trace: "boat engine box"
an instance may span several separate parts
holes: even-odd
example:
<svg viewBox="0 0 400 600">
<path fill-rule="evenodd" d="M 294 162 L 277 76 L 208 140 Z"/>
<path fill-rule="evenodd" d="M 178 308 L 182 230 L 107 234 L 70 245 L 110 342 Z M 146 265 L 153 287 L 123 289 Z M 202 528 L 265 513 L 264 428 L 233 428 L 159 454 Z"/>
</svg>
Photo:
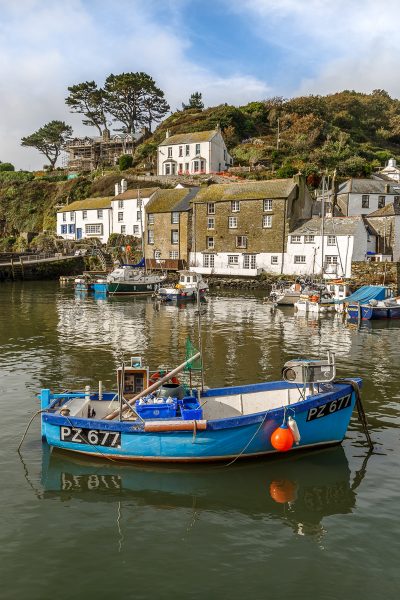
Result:
<svg viewBox="0 0 400 600">
<path fill-rule="evenodd" d="M 135 409 L 139 416 L 144 419 L 163 419 L 176 418 L 178 402 L 176 398 L 156 398 L 152 396 L 148 396 L 137 401 L 135 405 Z"/>
<path fill-rule="evenodd" d="M 203 420 L 203 411 L 198 401 L 195 397 L 186 397 L 179 401 L 180 408 L 183 421 L 184 420 Z"/>
</svg>

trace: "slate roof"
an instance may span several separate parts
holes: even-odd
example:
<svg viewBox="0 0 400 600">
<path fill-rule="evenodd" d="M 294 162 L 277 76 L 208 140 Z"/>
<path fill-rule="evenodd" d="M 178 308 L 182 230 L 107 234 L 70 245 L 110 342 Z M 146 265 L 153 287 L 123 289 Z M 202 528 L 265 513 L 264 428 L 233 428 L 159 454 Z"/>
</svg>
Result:
<svg viewBox="0 0 400 600">
<path fill-rule="evenodd" d="M 210 141 L 218 132 L 216 129 L 208 131 L 186 133 L 173 135 L 166 138 L 158 145 L 160 146 L 169 146 L 179 144 L 184 144 L 206 142 Z"/>
<path fill-rule="evenodd" d="M 338 194 L 354 193 L 361 194 L 380 194 L 384 195 L 391 194 L 399 194 L 400 190 L 400 185 L 392 181 L 392 185 L 386 181 L 382 180 L 362 178 L 352 178 L 338 186 Z M 387 185 L 389 185 L 389 192 L 386 191 Z"/>
<path fill-rule="evenodd" d="M 190 187 L 192 188 L 159 189 L 149 201 L 146 207 L 146 212 L 151 214 L 155 213 L 178 212 L 183 212 L 189 210 L 191 200 L 195 197 L 199 190 L 199 187 Z"/>
<path fill-rule="evenodd" d="M 115 199 L 112 197 L 103 197 L 101 198 L 88 198 L 83 200 L 75 201 L 70 204 L 64 206 L 57 212 L 67 212 L 81 210 L 99 209 L 106 208 L 111 208 L 111 200 Z"/>
<path fill-rule="evenodd" d="M 395 216 L 400 215 L 400 206 L 398 202 L 392 202 L 381 208 L 367 215 L 369 219 L 369 217 L 384 217 Z"/>
<path fill-rule="evenodd" d="M 263 181 L 225 184 L 214 184 L 202 189 L 193 201 L 195 202 L 214 202 L 238 200 L 271 199 L 286 198 L 290 195 L 297 185 L 291 177 L 290 179 L 279 179 Z"/>
<path fill-rule="evenodd" d="M 127 190 L 124 192 L 116 196 L 111 200 L 122 200 L 137 199 L 138 197 L 143 198 L 150 198 L 152 194 L 156 192 L 160 188 L 154 187 L 156 188 L 139 188 L 139 193 L 137 188 Z"/>
<path fill-rule="evenodd" d="M 362 216 L 355 216 L 353 217 L 326 217 L 324 224 L 324 235 L 352 235 L 363 220 Z M 290 232 L 290 235 L 321 235 L 322 229 L 322 219 L 318 217 L 298 224 L 297 228 Z"/>
</svg>

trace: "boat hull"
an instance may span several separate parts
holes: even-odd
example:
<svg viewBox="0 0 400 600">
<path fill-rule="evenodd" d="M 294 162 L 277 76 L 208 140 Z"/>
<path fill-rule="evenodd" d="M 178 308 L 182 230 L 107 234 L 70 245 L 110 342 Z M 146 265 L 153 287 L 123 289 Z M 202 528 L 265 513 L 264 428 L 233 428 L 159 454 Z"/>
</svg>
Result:
<svg viewBox="0 0 400 600">
<path fill-rule="evenodd" d="M 109 282 L 108 284 L 107 293 L 114 295 L 124 295 L 147 294 L 152 294 L 157 288 L 160 283 L 142 283 L 134 282 L 130 283 L 126 282 Z"/>
<path fill-rule="evenodd" d="M 193 422 L 193 426 L 190 430 L 145 431 L 143 425 L 136 421 L 109 421 L 70 417 L 64 417 L 57 413 L 42 413 L 42 433 L 49 445 L 69 451 L 119 460 L 166 462 L 201 462 L 254 457 L 277 453 L 271 442 L 271 435 L 281 424 L 285 417 L 285 409 L 281 407 L 260 413 L 207 421 L 204 429 L 200 430 L 200 422 Z M 301 437 L 299 444 L 293 446 L 293 450 L 340 443 L 345 435 L 355 403 L 355 396 L 351 384 L 335 384 L 333 390 L 306 398 L 306 400 L 289 405 L 290 414 L 295 418 Z M 203 398 L 226 395 L 228 389 L 233 393 L 247 393 L 271 388 L 272 383 L 210 390 L 204 393 Z M 108 432 L 111 437 L 120 435 L 118 447 L 99 446 L 97 442 L 99 432 Z M 64 432 L 73 430 L 76 441 L 66 441 Z M 276 390 L 285 387 L 282 382 L 276 382 Z M 90 438 L 95 443 L 83 443 Z"/>
<path fill-rule="evenodd" d="M 379 306 L 361 305 L 361 319 L 364 320 L 392 319 L 400 319 L 400 305 L 384 306 Z M 348 308 L 348 318 L 351 320 L 358 320 L 359 316 L 359 307 L 351 304 Z"/>
</svg>

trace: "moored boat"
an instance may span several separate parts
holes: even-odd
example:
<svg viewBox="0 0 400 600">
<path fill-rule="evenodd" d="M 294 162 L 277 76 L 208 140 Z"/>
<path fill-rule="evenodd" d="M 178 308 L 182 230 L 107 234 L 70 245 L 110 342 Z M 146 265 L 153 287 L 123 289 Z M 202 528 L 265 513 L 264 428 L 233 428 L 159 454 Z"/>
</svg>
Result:
<svg viewBox="0 0 400 600">
<path fill-rule="evenodd" d="M 97 291 L 105 291 L 110 294 L 117 295 L 151 294 L 156 291 L 162 282 L 166 279 L 166 275 L 162 275 L 153 273 L 147 273 L 144 269 L 134 265 L 122 265 L 110 273 L 107 277 L 106 282 L 97 283 Z"/>
<path fill-rule="evenodd" d="M 117 371 L 118 392 L 91 391 L 54 394 L 47 389 L 41 391 L 42 436 L 50 446 L 73 452 L 121 460 L 168 462 L 198 462 L 261 456 L 294 449 L 311 448 L 340 443 L 344 438 L 356 400 L 361 379 L 335 381 L 336 369 L 333 355 L 322 361 L 299 360 L 286 363 L 281 381 L 260 383 L 248 385 L 197 390 L 177 382 L 167 383 L 199 357 L 198 353 L 167 374 L 159 373 L 151 378 L 147 367 L 143 367 L 139 357 L 133 357 L 129 366 L 123 365 Z"/>
<path fill-rule="evenodd" d="M 174 286 L 165 286 L 158 288 L 157 297 L 164 301 L 196 301 L 199 293 L 200 298 L 204 298 L 206 293 L 208 290 L 208 283 L 203 279 L 201 274 L 192 272 L 187 270 L 178 271 L 179 275 L 179 282 Z"/>
<path fill-rule="evenodd" d="M 347 313 L 348 320 L 366 320 L 389 319 L 400 319 L 400 298 L 393 296 L 393 292 L 391 288 L 387 286 L 369 286 L 363 286 L 355 292 L 343 300 Z"/>
</svg>

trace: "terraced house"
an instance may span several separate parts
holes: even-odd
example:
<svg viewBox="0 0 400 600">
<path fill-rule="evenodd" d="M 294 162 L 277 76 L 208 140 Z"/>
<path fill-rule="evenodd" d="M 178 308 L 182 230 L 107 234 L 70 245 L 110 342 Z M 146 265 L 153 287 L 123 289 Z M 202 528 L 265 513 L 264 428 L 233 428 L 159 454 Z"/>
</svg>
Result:
<svg viewBox="0 0 400 600">
<path fill-rule="evenodd" d="M 193 211 L 192 220 L 192 242 L 189 262 L 192 270 L 206 274 L 214 273 L 224 275 L 254 276 L 262 270 L 274 273 L 284 273 L 284 261 L 289 233 L 299 220 L 312 218 L 312 199 L 302 176 L 298 175 L 291 179 L 283 179 L 222 185 L 212 185 L 200 191 L 192 200 Z"/>
<path fill-rule="evenodd" d="M 179 187 L 172 189 L 159 189 L 151 198 L 145 208 L 145 243 L 144 247 L 147 266 L 151 268 L 179 269 L 187 266 L 189 252 L 191 245 L 191 201 L 199 191 L 199 187 L 185 188 Z"/>
<path fill-rule="evenodd" d="M 112 197 L 106 197 L 102 198 L 88 198 L 84 200 L 76 201 L 62 207 L 57 213 L 57 234 L 65 239 L 78 240 L 86 238 L 98 238 L 102 243 L 106 243 L 110 234 L 112 233 L 112 214 L 111 203 Z"/>
<path fill-rule="evenodd" d="M 167 131 L 165 140 L 158 146 L 157 161 L 157 171 L 158 175 L 175 175 L 204 174 L 226 171 L 233 161 L 228 152 L 219 127 L 218 125 L 215 130 L 180 134 L 170 136 L 169 131 Z"/>
</svg>

